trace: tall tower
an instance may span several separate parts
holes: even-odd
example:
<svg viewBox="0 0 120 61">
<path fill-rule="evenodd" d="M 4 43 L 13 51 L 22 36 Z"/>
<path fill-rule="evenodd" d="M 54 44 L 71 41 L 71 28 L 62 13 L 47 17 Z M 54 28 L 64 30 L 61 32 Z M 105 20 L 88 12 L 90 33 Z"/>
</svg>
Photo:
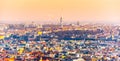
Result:
<svg viewBox="0 0 120 61">
<path fill-rule="evenodd" d="M 60 15 L 61 13 L 60 17 L 61 15 L 59 22 L 60 20 L 60 26 L 62 29 L 63 25 L 63 17 L 62 16 L 63 8 L 61 8 L 61 12 Z"/>
<path fill-rule="evenodd" d="M 64 18 L 60 17 L 60 26 L 63 27 L 63 19 Z"/>
</svg>

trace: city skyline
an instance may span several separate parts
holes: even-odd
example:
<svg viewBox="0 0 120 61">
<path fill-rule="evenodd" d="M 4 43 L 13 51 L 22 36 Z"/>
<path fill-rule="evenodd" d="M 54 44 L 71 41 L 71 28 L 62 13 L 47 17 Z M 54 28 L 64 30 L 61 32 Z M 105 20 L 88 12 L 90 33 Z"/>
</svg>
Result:
<svg viewBox="0 0 120 61">
<path fill-rule="evenodd" d="M 119 5 L 120 1 L 118 0 L 98 0 L 100 1 L 94 0 L 0 0 L 0 23 L 22 23 L 31 22 L 33 21 L 37 23 L 59 23 L 59 20 L 62 15 L 63 19 L 63 22 L 66 23 L 68 22 L 71 23 L 79 21 L 81 23 L 106 23 L 119 24 L 120 22 L 120 4 Z"/>
</svg>

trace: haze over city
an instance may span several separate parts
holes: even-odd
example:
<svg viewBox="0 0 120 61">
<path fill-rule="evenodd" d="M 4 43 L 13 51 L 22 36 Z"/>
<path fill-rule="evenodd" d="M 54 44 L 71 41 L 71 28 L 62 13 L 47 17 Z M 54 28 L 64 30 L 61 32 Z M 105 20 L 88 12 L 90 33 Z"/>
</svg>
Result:
<svg viewBox="0 0 120 61">
<path fill-rule="evenodd" d="M 54 23 L 58 22 L 60 17 L 62 16 L 65 23 L 66 22 L 76 22 L 78 21 L 82 23 L 108 23 L 119 24 L 120 22 L 120 4 L 120 0 L 0 0 L 0 23 L 22 23 L 31 22 L 33 21 L 39 23 Z"/>
<path fill-rule="evenodd" d="M 120 61 L 120 20 L 120 0 L 0 0 L 0 61 Z"/>
</svg>

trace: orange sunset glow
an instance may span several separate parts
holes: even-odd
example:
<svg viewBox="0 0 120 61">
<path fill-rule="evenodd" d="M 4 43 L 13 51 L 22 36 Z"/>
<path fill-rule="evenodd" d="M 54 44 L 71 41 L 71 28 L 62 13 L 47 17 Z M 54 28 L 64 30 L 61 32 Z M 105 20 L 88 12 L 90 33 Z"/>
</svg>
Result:
<svg viewBox="0 0 120 61">
<path fill-rule="evenodd" d="M 62 15 L 64 22 L 68 23 L 66 22 L 71 22 L 80 21 L 81 23 L 90 22 L 90 23 L 92 22 L 97 23 L 95 22 L 100 23 L 120 23 L 120 0 L 0 0 L 0 22 L 3 23 L 22 23 L 29 22 L 33 21 L 39 23 L 49 23 L 49 22 L 53 23 L 58 22 L 59 19 Z"/>
</svg>

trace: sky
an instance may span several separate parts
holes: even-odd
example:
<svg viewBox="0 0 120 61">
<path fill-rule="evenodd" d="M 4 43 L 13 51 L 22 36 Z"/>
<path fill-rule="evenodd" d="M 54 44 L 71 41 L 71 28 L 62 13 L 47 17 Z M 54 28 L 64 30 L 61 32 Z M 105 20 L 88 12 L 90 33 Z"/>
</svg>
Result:
<svg viewBox="0 0 120 61">
<path fill-rule="evenodd" d="M 58 23 L 61 16 L 63 17 L 63 22 L 68 23 L 76 22 L 79 21 L 81 23 L 115 23 L 120 24 L 120 0 L 0 0 L 0 23 L 25 23 L 35 21 L 33 22 L 40 23 Z"/>
</svg>

